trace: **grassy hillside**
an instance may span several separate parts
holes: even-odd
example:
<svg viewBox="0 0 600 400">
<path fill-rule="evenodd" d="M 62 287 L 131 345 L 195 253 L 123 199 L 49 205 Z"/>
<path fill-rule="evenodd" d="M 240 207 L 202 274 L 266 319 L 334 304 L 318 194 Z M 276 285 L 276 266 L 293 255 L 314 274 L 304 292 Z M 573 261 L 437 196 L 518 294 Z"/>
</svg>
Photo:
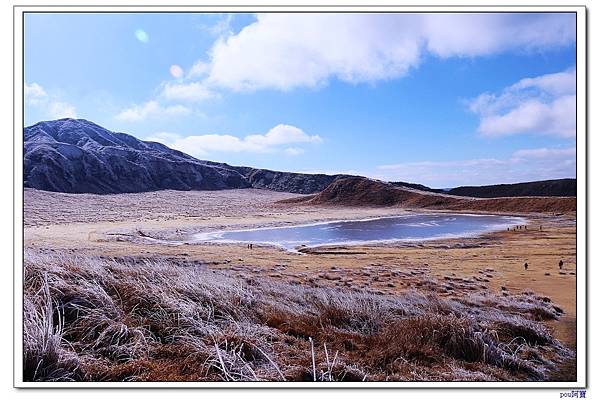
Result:
<svg viewBox="0 0 600 400">
<path fill-rule="evenodd" d="M 437 210 L 476 211 L 495 212 L 567 212 L 576 211 L 576 197 L 506 197 L 482 199 L 449 195 L 396 186 L 392 184 L 366 178 L 343 178 L 335 181 L 322 191 L 314 195 L 281 201 L 287 203 L 292 203 L 333 206 L 395 206 L 405 208 L 417 208 Z"/>
</svg>

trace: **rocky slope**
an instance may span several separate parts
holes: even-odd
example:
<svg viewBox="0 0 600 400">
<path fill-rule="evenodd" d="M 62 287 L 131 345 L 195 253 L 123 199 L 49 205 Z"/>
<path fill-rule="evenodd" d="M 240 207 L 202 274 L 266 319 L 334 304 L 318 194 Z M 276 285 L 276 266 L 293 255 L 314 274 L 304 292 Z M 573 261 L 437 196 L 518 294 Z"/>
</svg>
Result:
<svg viewBox="0 0 600 400">
<path fill-rule="evenodd" d="M 289 203 L 300 203 L 327 206 L 395 206 L 404 208 L 448 210 L 464 210 L 498 212 L 567 212 L 576 211 L 576 197 L 506 197 L 482 199 L 480 198 L 464 197 L 428 192 L 406 187 L 396 186 L 390 183 L 359 177 L 339 178 L 322 191 L 314 195 L 301 197 L 282 201 Z"/>
<path fill-rule="evenodd" d="M 24 186 L 50 191 L 73 193 L 89 193 L 106 194 L 140 192 L 166 189 L 181 190 L 209 190 L 247 188 L 251 187 L 305 194 L 318 192 L 333 182 L 338 176 L 304 174 L 280 172 L 244 167 L 236 167 L 221 163 L 200 160 L 156 142 L 142 141 L 128 134 L 109 131 L 89 121 L 78 119 L 62 119 L 54 121 L 41 122 L 24 129 Z"/>
<path fill-rule="evenodd" d="M 285 192 L 306 194 L 315 193 L 321 191 L 338 178 L 347 176 L 342 175 L 308 174 L 285 172 L 275 171 L 264 169 L 258 169 L 247 167 L 231 167 L 243 174 L 253 188 L 264 189 Z"/>
</svg>

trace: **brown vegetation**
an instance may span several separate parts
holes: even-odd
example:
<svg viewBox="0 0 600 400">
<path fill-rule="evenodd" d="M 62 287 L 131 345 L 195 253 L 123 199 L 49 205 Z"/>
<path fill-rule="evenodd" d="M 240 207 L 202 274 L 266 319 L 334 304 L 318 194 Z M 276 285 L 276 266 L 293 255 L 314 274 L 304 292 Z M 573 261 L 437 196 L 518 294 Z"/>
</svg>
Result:
<svg viewBox="0 0 600 400">
<path fill-rule="evenodd" d="M 381 295 L 344 289 L 315 288 L 274 282 L 264 278 L 236 278 L 196 263 L 177 263 L 161 259 L 134 258 L 122 259 L 68 255 L 60 252 L 27 250 L 24 255 L 24 376 L 26 381 L 82 380 L 100 381 L 235 380 L 249 381 L 266 380 L 393 380 L 443 381 L 506 380 L 546 380 L 558 364 L 575 355 L 560 344 L 539 321 L 559 318 L 562 311 L 548 300 L 529 293 L 501 296 L 482 294 L 441 298 L 409 291 L 396 295 Z"/>
<path fill-rule="evenodd" d="M 414 209 L 461 210 L 496 212 L 569 212 L 576 210 L 576 197 L 527 197 L 475 198 L 463 197 L 427 192 L 405 187 L 400 187 L 384 182 L 363 178 L 355 177 L 336 180 L 321 192 L 314 195 L 281 200 L 280 203 L 298 204 L 348 206 L 393 206 Z"/>
</svg>

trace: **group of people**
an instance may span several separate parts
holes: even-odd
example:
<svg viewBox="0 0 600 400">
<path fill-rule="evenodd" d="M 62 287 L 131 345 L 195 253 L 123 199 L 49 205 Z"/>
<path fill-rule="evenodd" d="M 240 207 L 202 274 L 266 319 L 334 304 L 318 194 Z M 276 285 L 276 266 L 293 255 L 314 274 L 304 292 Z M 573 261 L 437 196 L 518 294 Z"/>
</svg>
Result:
<svg viewBox="0 0 600 400">
<path fill-rule="evenodd" d="M 562 270 L 564 265 L 564 263 L 562 259 L 561 259 L 558 264 L 560 270 Z M 527 270 L 528 270 L 528 266 L 529 266 L 527 262 L 525 262 L 524 265 L 524 269 Z"/>
<path fill-rule="evenodd" d="M 513 231 L 520 230 L 527 230 L 527 225 L 518 225 L 512 228 Z M 542 225 L 539 226 L 539 231 L 542 231 Z M 507 227 L 507 231 L 509 231 L 511 230 L 510 227 Z"/>
</svg>

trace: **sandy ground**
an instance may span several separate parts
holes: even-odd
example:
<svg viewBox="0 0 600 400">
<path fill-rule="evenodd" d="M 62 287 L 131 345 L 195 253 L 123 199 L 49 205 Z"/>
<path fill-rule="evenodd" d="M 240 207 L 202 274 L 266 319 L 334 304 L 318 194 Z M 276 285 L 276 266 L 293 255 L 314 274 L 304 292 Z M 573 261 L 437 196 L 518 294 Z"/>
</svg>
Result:
<svg viewBox="0 0 600 400">
<path fill-rule="evenodd" d="M 531 291 L 539 295 L 548 297 L 565 311 L 563 318 L 549 324 L 557 337 L 571 348 L 576 349 L 576 240 L 575 215 L 524 215 L 529 219 L 528 229 L 497 232 L 474 238 L 450 239 L 408 244 L 327 247 L 301 253 L 293 253 L 272 247 L 255 245 L 251 251 L 243 244 L 193 244 L 185 242 L 192 233 L 203 231 L 304 223 L 317 221 L 397 215 L 408 211 L 395 208 L 335 208 L 274 204 L 278 200 L 290 198 L 298 195 L 250 189 L 209 192 L 187 192 L 165 191 L 136 194 L 112 195 L 78 195 L 53 193 L 27 189 L 25 193 L 24 243 L 26 247 L 109 256 L 156 256 L 197 261 L 239 275 L 282 280 L 302 285 L 347 287 L 356 290 L 369 290 L 382 293 L 395 293 L 408 289 L 434 292 L 442 296 L 482 291 L 507 292 Z M 561 271 L 557 265 L 561 258 L 565 264 Z M 529 266 L 528 270 L 523 269 L 526 261 Z"/>
</svg>

